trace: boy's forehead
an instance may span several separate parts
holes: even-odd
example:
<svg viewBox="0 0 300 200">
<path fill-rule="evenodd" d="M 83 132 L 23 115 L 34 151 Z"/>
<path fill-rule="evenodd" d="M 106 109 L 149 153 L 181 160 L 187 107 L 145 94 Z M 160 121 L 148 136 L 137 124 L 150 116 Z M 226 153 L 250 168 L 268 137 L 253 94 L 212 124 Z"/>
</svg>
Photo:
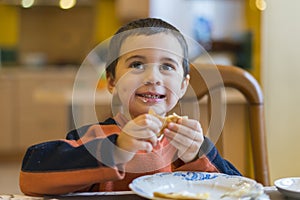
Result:
<svg viewBox="0 0 300 200">
<path fill-rule="evenodd" d="M 149 49 L 161 50 L 167 52 L 169 52 L 173 54 L 178 56 L 183 57 L 183 51 L 182 47 L 177 39 L 172 35 L 164 33 L 157 33 L 159 34 L 149 35 L 132 35 L 126 38 L 123 42 L 120 49 L 120 54 L 118 55 L 123 55 L 129 52 L 138 50 Z"/>
</svg>

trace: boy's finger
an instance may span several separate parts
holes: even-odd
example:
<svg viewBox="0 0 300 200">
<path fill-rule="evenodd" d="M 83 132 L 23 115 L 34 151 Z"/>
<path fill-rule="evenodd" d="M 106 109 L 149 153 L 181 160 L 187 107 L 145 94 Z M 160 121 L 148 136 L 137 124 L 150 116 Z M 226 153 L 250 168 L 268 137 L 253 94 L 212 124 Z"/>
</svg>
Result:
<svg viewBox="0 0 300 200">
<path fill-rule="evenodd" d="M 191 119 L 182 118 L 178 120 L 177 123 L 180 124 L 181 124 L 190 128 L 197 131 L 202 131 L 202 129 L 201 125 L 197 120 Z"/>
<path fill-rule="evenodd" d="M 152 136 L 147 139 L 147 141 L 148 141 L 153 145 L 151 146 L 156 146 L 157 144 L 157 139 L 156 134 L 152 132 Z"/>
<path fill-rule="evenodd" d="M 147 152 L 151 152 L 153 148 L 153 147 L 151 143 L 147 141 L 139 140 L 136 144 L 136 148 L 139 150 L 143 150 Z"/>
<path fill-rule="evenodd" d="M 165 130 L 168 131 L 168 130 L 173 132 L 173 134 L 177 134 L 173 136 L 182 139 L 183 143 L 185 140 L 198 141 L 200 142 L 203 141 L 203 136 L 202 132 L 199 132 L 192 129 L 179 124 L 171 123 L 168 125 L 168 129 Z"/>
</svg>

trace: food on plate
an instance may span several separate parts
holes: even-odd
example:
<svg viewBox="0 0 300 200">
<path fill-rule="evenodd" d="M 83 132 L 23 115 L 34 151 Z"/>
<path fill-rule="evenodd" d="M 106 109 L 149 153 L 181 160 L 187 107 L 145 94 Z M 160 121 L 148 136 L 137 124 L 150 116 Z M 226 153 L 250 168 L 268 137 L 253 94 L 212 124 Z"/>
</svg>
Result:
<svg viewBox="0 0 300 200">
<path fill-rule="evenodd" d="M 173 122 L 176 123 L 179 119 L 184 118 L 189 118 L 186 116 L 180 116 L 175 113 L 172 114 L 165 117 L 163 117 L 157 114 L 154 110 L 150 108 L 148 113 L 155 116 L 156 117 L 161 121 L 163 125 L 160 131 L 157 135 L 157 137 L 160 137 L 163 133 L 163 129 L 167 127 L 167 125 L 169 122 Z"/>
<path fill-rule="evenodd" d="M 264 193 L 263 186 L 260 184 L 254 184 L 246 181 L 242 181 L 238 183 L 233 185 L 233 190 L 225 193 L 221 196 L 221 198 L 230 197 L 242 198 L 254 196 L 259 196 L 263 194 Z"/>
<path fill-rule="evenodd" d="M 183 191 L 179 192 L 170 192 L 172 193 L 155 192 L 154 191 L 153 196 L 159 198 L 171 199 L 186 200 L 205 200 L 209 198 L 209 193 L 193 193 L 186 191 Z"/>
</svg>

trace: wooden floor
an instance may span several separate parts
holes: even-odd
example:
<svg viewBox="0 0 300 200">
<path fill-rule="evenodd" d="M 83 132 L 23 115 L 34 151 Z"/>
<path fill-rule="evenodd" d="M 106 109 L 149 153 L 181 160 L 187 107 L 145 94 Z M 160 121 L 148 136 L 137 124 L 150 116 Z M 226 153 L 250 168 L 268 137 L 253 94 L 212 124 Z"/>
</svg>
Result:
<svg viewBox="0 0 300 200">
<path fill-rule="evenodd" d="M 0 165 L 0 194 L 21 194 L 21 192 L 19 188 L 19 173 L 21 165 L 21 162 L 12 161 L 6 162 L 2 162 L 1 160 Z"/>
</svg>

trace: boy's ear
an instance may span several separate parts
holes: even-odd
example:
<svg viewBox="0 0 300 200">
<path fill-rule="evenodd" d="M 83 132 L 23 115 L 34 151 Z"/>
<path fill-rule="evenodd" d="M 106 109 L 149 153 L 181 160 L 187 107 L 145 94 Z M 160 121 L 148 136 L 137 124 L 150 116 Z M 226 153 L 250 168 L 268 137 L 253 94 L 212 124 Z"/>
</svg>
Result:
<svg viewBox="0 0 300 200">
<path fill-rule="evenodd" d="M 189 74 L 187 75 L 186 76 L 183 80 L 181 84 L 181 87 L 180 98 L 182 98 L 186 92 L 187 89 L 189 84 L 190 76 Z"/>
<path fill-rule="evenodd" d="M 107 73 L 106 76 L 107 84 L 107 88 L 110 93 L 112 93 L 115 86 L 115 79 L 111 73 Z"/>
</svg>

